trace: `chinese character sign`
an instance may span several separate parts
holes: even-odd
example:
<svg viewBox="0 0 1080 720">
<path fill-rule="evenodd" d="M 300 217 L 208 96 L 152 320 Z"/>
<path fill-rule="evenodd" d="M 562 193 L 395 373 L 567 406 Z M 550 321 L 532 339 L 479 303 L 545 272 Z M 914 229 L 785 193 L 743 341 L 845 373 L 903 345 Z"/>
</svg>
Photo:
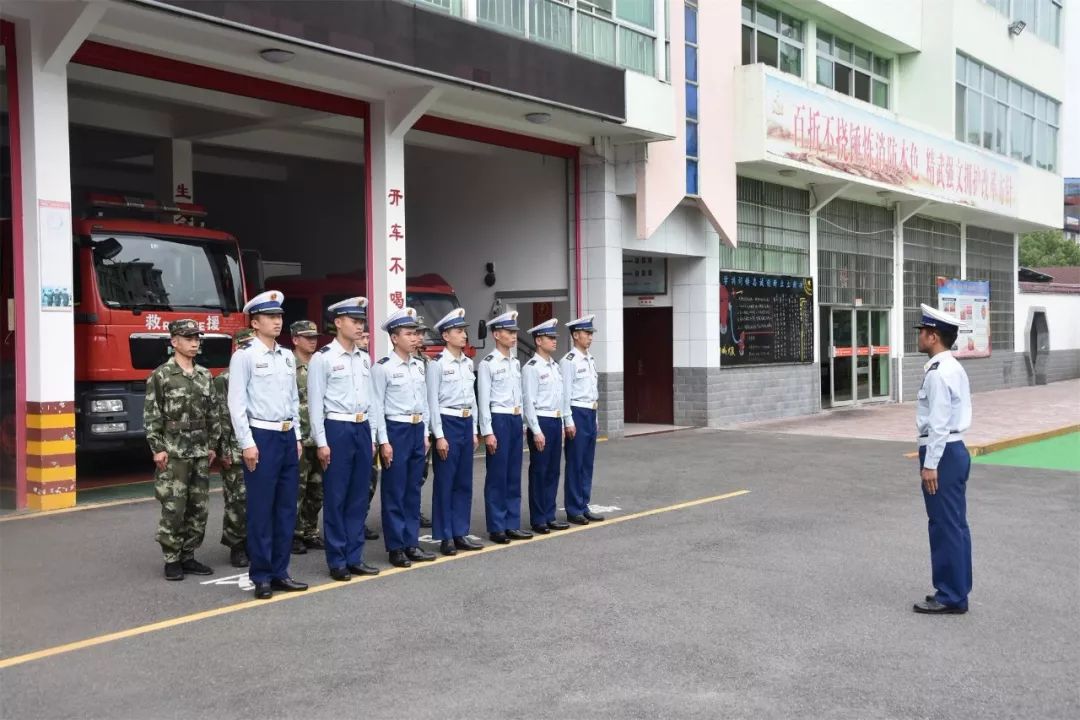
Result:
<svg viewBox="0 0 1080 720">
<path fill-rule="evenodd" d="M 720 310 L 721 366 L 778 363 L 813 363 L 814 308 L 812 278 L 756 274 L 736 271 L 723 271 L 720 280 Z"/>
<path fill-rule="evenodd" d="M 765 95 L 766 136 L 765 149 L 767 155 L 794 161 L 820 170 L 868 179 L 953 203 L 1015 215 L 1018 189 L 1018 169 L 1007 161 L 995 159 L 965 144 L 940 137 L 906 126 L 871 111 L 858 108 L 768 74 Z"/>
<path fill-rule="evenodd" d="M 990 339 L 990 283 L 986 281 L 967 281 L 954 279 L 938 278 L 938 309 L 957 318 L 961 324 L 953 351 L 957 357 L 987 357 L 991 356 Z"/>
</svg>

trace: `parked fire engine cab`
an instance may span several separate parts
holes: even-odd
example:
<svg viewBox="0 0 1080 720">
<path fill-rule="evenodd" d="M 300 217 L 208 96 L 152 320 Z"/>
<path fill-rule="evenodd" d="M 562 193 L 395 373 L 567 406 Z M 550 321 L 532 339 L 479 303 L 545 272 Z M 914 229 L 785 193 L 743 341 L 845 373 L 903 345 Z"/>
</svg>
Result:
<svg viewBox="0 0 1080 720">
<path fill-rule="evenodd" d="M 181 318 L 194 318 L 205 332 L 197 362 L 217 374 L 229 366 L 233 333 L 244 326 L 245 285 L 238 242 L 231 234 L 205 228 L 206 210 L 193 204 L 168 205 L 149 200 L 90 193 L 87 217 L 74 221 L 73 279 L 74 283 L 76 443 L 80 451 L 111 450 L 145 443 L 143 420 L 145 382 L 152 370 L 167 360 L 171 351 L 168 323 Z"/>
<path fill-rule="evenodd" d="M 283 345 L 291 343 L 287 329 L 293 321 L 305 319 L 315 322 L 320 327 L 319 346 L 328 343 L 334 338 L 328 331 L 329 320 L 324 309 L 335 302 L 356 296 L 363 296 L 367 294 L 366 277 L 363 271 L 327 275 L 324 279 L 299 276 L 281 276 L 268 278 L 265 283 L 267 289 L 278 290 L 284 294 L 284 330 L 279 340 Z M 433 358 L 446 347 L 440 334 L 433 325 L 454 309 L 461 306 L 453 289 L 442 276 L 433 273 L 407 278 L 405 304 L 415 309 L 423 327 L 424 353 Z M 471 343 L 464 349 L 468 357 L 475 357 L 475 349 Z M 378 327 L 378 322 L 372 322 L 373 327 Z"/>
</svg>

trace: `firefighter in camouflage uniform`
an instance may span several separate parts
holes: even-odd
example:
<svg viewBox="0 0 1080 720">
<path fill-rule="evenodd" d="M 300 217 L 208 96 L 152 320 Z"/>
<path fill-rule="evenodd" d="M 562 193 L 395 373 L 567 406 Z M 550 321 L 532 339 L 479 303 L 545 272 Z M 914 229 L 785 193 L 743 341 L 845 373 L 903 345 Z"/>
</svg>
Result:
<svg viewBox="0 0 1080 720">
<path fill-rule="evenodd" d="M 232 426 L 227 403 L 229 380 L 229 373 L 227 369 L 214 379 L 221 432 L 218 454 L 220 458 L 224 508 L 221 543 L 230 549 L 230 562 L 233 567 L 242 568 L 247 567 L 249 563 L 246 551 L 246 491 L 243 474 L 242 451 L 237 442 Z M 243 328 L 234 334 L 235 349 L 243 348 L 252 341 L 255 332 L 250 328 Z"/>
<path fill-rule="evenodd" d="M 292 554 L 305 554 L 308 548 L 321 549 L 325 547 L 319 533 L 318 519 L 323 503 L 323 481 L 321 465 L 318 460 L 316 443 L 312 437 L 308 404 L 308 367 L 318 342 L 318 329 L 314 322 L 307 320 L 299 320 L 289 325 L 296 362 L 296 376 L 300 405 L 300 421 L 303 452 L 299 460 L 299 488 L 296 526 L 294 532 L 292 548 Z"/>
<path fill-rule="evenodd" d="M 172 357 L 152 373 L 147 381 L 144 412 L 144 427 L 155 465 L 155 493 L 162 507 L 156 538 L 162 549 L 165 562 L 164 573 L 167 580 L 182 580 L 186 574 L 209 575 L 212 569 L 196 560 L 193 554 L 203 541 L 208 513 L 209 469 L 220 441 L 219 403 L 210 372 L 194 362 L 201 344 L 201 331 L 195 320 L 183 319 L 169 323 Z"/>
</svg>

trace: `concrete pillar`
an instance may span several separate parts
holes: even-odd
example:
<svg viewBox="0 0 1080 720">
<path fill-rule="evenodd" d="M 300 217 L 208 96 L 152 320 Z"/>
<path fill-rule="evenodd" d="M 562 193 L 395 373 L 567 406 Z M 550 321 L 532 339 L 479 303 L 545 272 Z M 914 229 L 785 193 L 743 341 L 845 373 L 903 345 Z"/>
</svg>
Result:
<svg viewBox="0 0 1080 720">
<path fill-rule="evenodd" d="M 706 256 L 672 259 L 673 348 L 675 390 L 674 422 L 678 425 L 708 426 L 720 424 L 718 400 L 721 385 L 720 352 L 719 281 L 720 277 L 719 248 L 719 236 L 711 229 L 707 231 Z"/>
<path fill-rule="evenodd" d="M 369 121 L 364 133 L 370 145 L 369 159 L 371 223 L 372 231 L 368 253 L 369 314 L 373 351 L 377 359 L 390 353 L 389 337 L 378 328 L 392 311 L 405 306 L 407 274 L 405 208 L 407 197 L 404 158 L 405 134 L 437 98 L 439 91 L 431 87 L 420 87 L 390 93 L 385 100 L 371 103 Z"/>
<path fill-rule="evenodd" d="M 596 356 L 599 375 L 599 414 L 600 433 L 609 437 L 622 437 L 624 430 L 624 372 L 622 269 L 622 225 L 620 207 L 615 191 L 615 174 L 614 149 L 608 144 L 582 151 L 579 182 L 582 189 L 581 270 L 581 307 L 574 310 L 573 317 L 595 313 L 597 330 L 591 351 Z"/>
<path fill-rule="evenodd" d="M 165 202 L 182 203 L 194 203 L 193 153 L 191 141 L 185 140 L 164 139 L 159 141 L 155 149 L 154 163 L 155 179 L 155 199 Z M 182 215 L 174 216 L 174 222 L 183 223 L 187 220 Z"/>
<path fill-rule="evenodd" d="M 24 326 L 18 329 L 25 341 L 26 421 L 26 506 L 36 511 L 75 505 L 75 447 L 72 242 L 68 104 L 66 62 L 55 63 L 55 48 L 42 41 L 42 26 L 25 23 L 16 28 L 17 49 L 24 249 L 22 306 Z"/>
</svg>

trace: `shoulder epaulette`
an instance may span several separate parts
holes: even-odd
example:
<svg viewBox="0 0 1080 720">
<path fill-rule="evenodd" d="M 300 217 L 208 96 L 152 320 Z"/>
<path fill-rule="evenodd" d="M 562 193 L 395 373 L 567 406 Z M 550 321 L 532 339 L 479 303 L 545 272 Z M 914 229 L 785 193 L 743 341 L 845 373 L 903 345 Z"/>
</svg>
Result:
<svg viewBox="0 0 1080 720">
<path fill-rule="evenodd" d="M 932 364 L 927 370 L 927 372 L 935 370 L 939 367 L 941 361 L 937 361 Z"/>
<path fill-rule="evenodd" d="M 378 360 L 378 364 L 386 364 L 389 360 L 389 356 L 386 356 Z"/>
<path fill-rule="evenodd" d="M 484 358 L 484 361 L 492 361 L 494 357 L 494 355 L 492 354 L 490 354 Z"/>
<path fill-rule="evenodd" d="M 317 351 L 320 353 L 325 353 L 329 351 L 331 346 L 329 345 L 325 345 L 327 346 L 324 346 Z"/>
<path fill-rule="evenodd" d="M 527 365 L 532 366 L 536 365 L 537 363 L 536 357 L 532 359 L 530 359 L 527 363 Z"/>
<path fill-rule="evenodd" d="M 441 361 L 443 358 L 443 352 L 440 352 L 432 358 L 432 360 L 437 361 Z"/>
<path fill-rule="evenodd" d="M 573 360 L 575 356 L 573 352 L 568 352 L 570 353 L 567 353 L 564 359 L 569 360 Z"/>
</svg>

